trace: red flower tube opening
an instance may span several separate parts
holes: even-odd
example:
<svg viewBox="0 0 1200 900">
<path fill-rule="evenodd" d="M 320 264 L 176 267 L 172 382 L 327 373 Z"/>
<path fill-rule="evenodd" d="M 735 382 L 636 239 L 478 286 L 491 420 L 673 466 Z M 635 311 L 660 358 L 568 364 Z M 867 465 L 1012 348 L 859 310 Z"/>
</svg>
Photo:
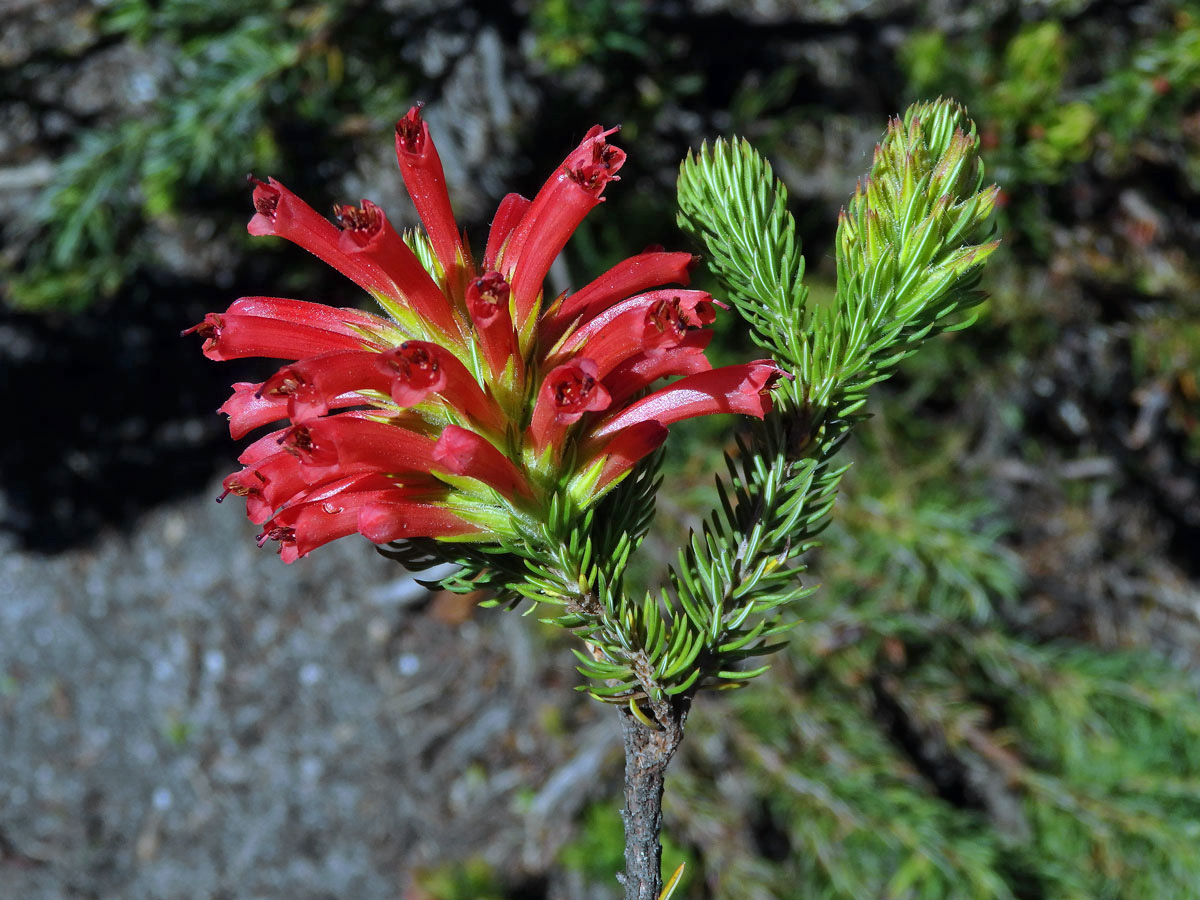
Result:
<svg viewBox="0 0 1200 900">
<path fill-rule="evenodd" d="M 598 367 L 593 360 L 582 358 L 559 366 L 548 373 L 539 391 L 529 431 L 534 451 L 540 455 L 549 444 L 560 444 L 567 428 L 576 422 L 586 413 L 604 410 L 610 405 L 610 395 L 598 379 Z"/>
</svg>

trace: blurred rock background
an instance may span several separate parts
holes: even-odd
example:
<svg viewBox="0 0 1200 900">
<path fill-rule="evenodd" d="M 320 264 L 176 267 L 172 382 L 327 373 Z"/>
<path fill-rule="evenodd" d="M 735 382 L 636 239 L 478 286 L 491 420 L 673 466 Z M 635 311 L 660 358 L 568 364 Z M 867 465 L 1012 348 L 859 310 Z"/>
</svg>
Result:
<svg viewBox="0 0 1200 900">
<path fill-rule="evenodd" d="M 531 194 L 591 123 L 619 124 L 631 161 L 568 251 L 569 284 L 650 243 L 682 246 L 674 221 L 674 173 L 684 150 L 718 134 L 741 133 L 768 155 L 791 192 L 816 298 L 831 290 L 834 221 L 887 118 L 917 99 L 950 93 L 970 107 L 1006 202 L 997 227 L 1006 244 L 984 281 L 992 295 L 977 326 L 927 349 L 875 398 L 877 415 L 851 452 L 856 461 L 791 647 L 754 689 L 699 701 L 668 787 L 668 864 L 689 861 L 684 897 L 1193 898 L 1200 895 L 1200 712 L 1194 675 L 1200 652 L 1200 220 L 1200 7 L 1193 3 L 1044 0 L 1022 3 L 550 0 L 489 6 L 431 0 L 0 0 L 0 364 L 7 418 L 0 464 L 0 898 L 609 898 L 620 857 L 619 744 L 610 712 L 577 697 L 567 644 L 527 620 L 431 597 L 362 542 L 340 542 L 289 568 L 253 546 L 253 525 L 209 500 L 236 453 L 215 410 L 233 381 L 263 377 L 253 364 L 210 364 L 178 332 L 241 294 L 269 293 L 355 305 L 355 289 L 295 248 L 248 240 L 246 172 L 276 176 L 320 208 L 369 196 L 406 224 L 415 221 L 392 159 L 392 122 L 423 99 L 461 218 L 478 242 L 506 190 Z M 728 433 L 699 426 L 679 435 L 644 578 L 713 500 L 707 485 Z M 743 342 L 730 321 L 718 352 L 739 352 Z"/>
</svg>

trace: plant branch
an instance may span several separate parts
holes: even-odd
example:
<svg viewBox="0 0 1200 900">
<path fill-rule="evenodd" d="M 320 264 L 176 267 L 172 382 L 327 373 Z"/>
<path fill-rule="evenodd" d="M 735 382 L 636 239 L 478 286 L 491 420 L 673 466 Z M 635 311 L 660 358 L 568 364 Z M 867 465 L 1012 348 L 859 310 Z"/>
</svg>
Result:
<svg viewBox="0 0 1200 900">
<path fill-rule="evenodd" d="M 630 708 L 619 707 L 625 750 L 625 807 L 622 813 L 626 839 L 625 854 L 626 872 L 618 878 L 624 884 L 626 900 L 658 900 L 663 888 L 661 869 L 661 831 L 663 791 L 666 768 L 683 738 L 684 726 L 690 704 L 690 695 L 663 704 L 666 721 L 659 717 L 658 728 L 648 728 Z"/>
</svg>

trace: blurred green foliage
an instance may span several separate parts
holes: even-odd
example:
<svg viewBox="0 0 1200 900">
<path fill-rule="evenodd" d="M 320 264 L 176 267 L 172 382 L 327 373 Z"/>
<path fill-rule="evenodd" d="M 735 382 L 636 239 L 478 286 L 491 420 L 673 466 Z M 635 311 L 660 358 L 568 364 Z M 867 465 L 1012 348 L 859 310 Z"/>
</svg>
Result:
<svg viewBox="0 0 1200 900">
<path fill-rule="evenodd" d="M 1145 392 L 1154 392 L 1166 404 L 1170 424 L 1187 436 L 1187 455 L 1191 461 L 1200 463 L 1200 309 L 1194 309 L 1186 318 L 1164 312 L 1148 317 L 1140 322 L 1131 336 L 1131 350 L 1135 376 Z M 1192 306 L 1200 307 L 1199 301 Z"/>
<path fill-rule="evenodd" d="M 1200 880 L 1200 860 L 1186 848 L 1200 829 L 1200 711 L 1192 681 L 1147 654 L 1106 652 L 1078 645 L 1038 645 L 1023 639 L 1006 623 L 1023 581 L 1019 559 L 995 539 L 1005 530 L 992 501 L 948 491 L 941 472 L 921 459 L 953 458 L 943 445 L 897 456 L 888 450 L 889 428 L 877 424 L 873 440 L 859 449 L 848 493 L 828 536 L 820 567 L 826 582 L 798 627 L 785 676 L 763 692 L 746 691 L 713 727 L 740 735 L 734 742 L 764 761 L 745 775 L 796 856 L 762 881 L 764 885 L 806 884 L 805 897 L 1190 897 Z"/>
<path fill-rule="evenodd" d="M 564 867 L 579 872 L 592 882 L 598 884 L 610 884 L 614 873 L 623 869 L 625 848 L 624 829 L 620 814 L 621 804 L 615 798 L 591 805 L 583 814 L 578 836 L 559 853 L 559 861 Z M 685 868 L 676 896 L 682 899 L 688 897 L 688 886 L 691 881 L 690 872 L 696 869 L 696 857 L 686 849 L 678 846 L 668 834 L 663 836 L 663 870 L 668 876 L 682 864 Z"/>
<path fill-rule="evenodd" d="M 416 875 L 415 880 L 420 892 L 415 895 L 420 900 L 503 900 L 506 896 L 502 877 L 483 859 L 473 858 L 459 862 L 453 862 Z"/>
<path fill-rule="evenodd" d="M 107 128 L 84 132 L 62 162 L 54 183 L 41 195 L 28 226 L 45 233 L 9 284 L 10 301 L 19 308 L 80 310 L 117 292 L 136 269 L 152 260 L 155 230 L 182 208 L 196 208 L 214 194 L 225 199 L 249 169 L 279 170 L 287 153 L 294 168 L 304 152 L 321 158 L 320 140 L 327 149 L 357 132 L 379 126 L 406 102 L 407 78 L 403 63 L 395 57 L 364 58 L 345 52 L 369 20 L 352 0 L 271 0 L 250 10 L 238 0 L 118 0 L 102 11 L 98 25 L 107 39 L 166 46 L 171 69 L 145 113 Z M 364 118 L 361 110 L 372 110 L 380 122 Z"/>
<path fill-rule="evenodd" d="M 536 37 L 536 55 L 550 71 L 570 71 L 585 61 L 607 62 L 609 58 L 623 54 L 643 56 L 651 52 L 651 46 L 643 37 L 646 27 L 647 5 L 639 0 L 539 0 L 533 7 L 529 22 Z"/>
<path fill-rule="evenodd" d="M 1025 580 L 1020 559 L 1000 540 L 1008 530 L 993 500 L 947 487 L 945 459 L 953 459 L 952 436 L 916 449 L 892 422 L 876 418 L 854 451 L 855 460 L 815 568 L 823 586 L 808 599 L 790 647 L 752 688 L 698 703 L 679 760 L 668 779 L 666 830 L 677 842 L 697 848 L 684 897 L 856 900 L 863 897 L 1075 900 L 1148 897 L 1187 900 L 1200 882 L 1200 858 L 1190 849 L 1200 832 L 1200 712 L 1194 681 L 1150 653 L 1104 651 L 1075 643 L 1038 643 L 1022 637 L 1012 620 Z M 590 817 L 563 861 L 596 853 L 598 823 Z"/>
<path fill-rule="evenodd" d="M 1054 346 L 1062 335 L 1028 286 L 1042 276 L 1041 263 L 1117 294 L 1132 292 L 1142 304 L 1129 322 L 1131 357 L 1140 392 L 1161 400 L 1191 462 L 1200 458 L 1200 268 L 1187 221 L 1200 192 L 1200 4 L 1186 3 L 1146 11 L 1140 28 L 1123 29 L 1087 19 L 1048 18 L 1005 29 L 972 30 L 950 35 L 935 29 L 910 33 L 898 55 L 912 97 L 950 92 L 968 105 L 980 126 L 991 176 L 1004 187 L 1007 208 L 1001 212 L 1001 231 L 1024 271 L 996 291 L 1004 307 L 988 340 L 1004 340 L 1008 330 L 1013 355 L 1031 356 Z M 1147 27 L 1158 15 L 1160 27 Z"/>
<path fill-rule="evenodd" d="M 969 32 L 952 38 L 937 30 L 911 34 L 898 55 L 908 77 L 908 90 L 917 96 L 947 91 L 967 102 L 979 122 L 996 178 L 1017 199 L 1026 185 L 1055 183 L 1067 176 L 1071 166 L 1093 159 L 1100 145 L 1105 149 L 1108 175 L 1128 165 L 1147 137 L 1180 145 L 1200 91 L 1200 21 L 1195 4 L 1183 4 L 1166 32 L 1137 39 L 1104 58 L 1102 68 L 1096 69 L 1087 35 L 1068 36 L 1069 25 L 1054 19 L 1022 25 L 1007 41 L 995 41 L 995 33 Z M 1192 150 L 1185 168 L 1193 189 L 1200 189 L 1200 161 Z"/>
</svg>

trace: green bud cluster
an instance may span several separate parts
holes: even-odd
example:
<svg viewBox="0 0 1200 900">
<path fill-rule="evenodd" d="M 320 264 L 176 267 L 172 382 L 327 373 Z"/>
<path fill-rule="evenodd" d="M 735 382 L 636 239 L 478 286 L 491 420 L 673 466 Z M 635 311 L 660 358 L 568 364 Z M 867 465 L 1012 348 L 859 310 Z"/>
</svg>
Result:
<svg viewBox="0 0 1200 900">
<path fill-rule="evenodd" d="M 939 101 L 912 106 L 902 119 L 891 119 L 884 138 L 876 147 L 870 173 L 860 181 L 850 204 L 839 216 L 837 242 L 839 290 L 858 294 L 875 310 L 894 321 L 916 320 L 928 326 L 967 305 L 965 293 L 974 284 L 961 278 L 985 260 L 998 246 L 998 241 L 975 244 L 968 243 L 992 213 L 999 190 L 995 185 L 981 190 L 984 172 L 977 154 L 979 139 L 963 108 L 953 102 Z"/>
</svg>

